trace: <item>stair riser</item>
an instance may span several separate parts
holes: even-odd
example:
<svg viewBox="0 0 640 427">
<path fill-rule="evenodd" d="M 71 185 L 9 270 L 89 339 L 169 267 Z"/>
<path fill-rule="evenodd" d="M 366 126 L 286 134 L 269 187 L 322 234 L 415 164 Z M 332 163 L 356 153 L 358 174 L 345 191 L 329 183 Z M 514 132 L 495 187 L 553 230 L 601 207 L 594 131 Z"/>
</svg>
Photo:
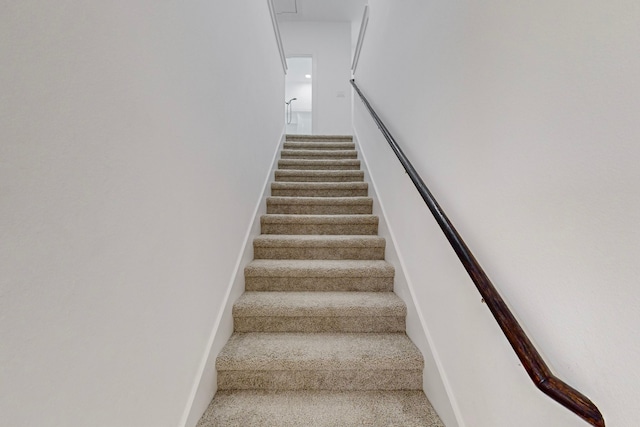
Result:
<svg viewBox="0 0 640 427">
<path fill-rule="evenodd" d="M 281 159 L 300 159 L 319 160 L 324 159 L 328 160 L 337 159 L 357 159 L 357 152 L 350 150 L 283 150 L 281 153 Z"/>
<path fill-rule="evenodd" d="M 271 316 L 267 317 L 234 317 L 234 327 L 236 332 L 303 332 L 307 333 L 330 332 L 359 333 L 389 333 L 405 331 L 405 320 L 404 316 L 392 317 L 381 316 L 323 317 L 304 317 Z"/>
<path fill-rule="evenodd" d="M 337 162 L 333 164 L 317 164 L 301 163 L 285 162 L 279 161 L 278 168 L 282 170 L 360 170 L 360 166 L 359 162 L 356 164 L 341 164 Z"/>
<path fill-rule="evenodd" d="M 352 175 L 283 175 L 279 175 L 276 171 L 275 181 L 278 182 L 363 182 L 364 178 L 364 174 Z"/>
<path fill-rule="evenodd" d="M 335 224 L 331 223 L 325 224 L 313 224 L 285 223 L 267 223 L 263 222 L 261 228 L 262 234 L 304 235 L 376 235 L 378 230 L 377 224 Z"/>
<path fill-rule="evenodd" d="M 285 142 L 283 146 L 284 150 L 299 149 L 310 150 L 308 149 L 323 150 L 355 150 L 355 143 L 351 142 Z"/>
<path fill-rule="evenodd" d="M 245 278 L 245 291 L 271 291 L 275 292 L 286 291 L 294 292 L 305 291 L 332 292 L 352 291 L 367 292 L 389 292 L 393 291 L 393 277 L 275 277 L 251 276 Z"/>
<path fill-rule="evenodd" d="M 359 214 L 372 214 L 372 206 L 364 204 L 352 205 L 307 205 L 293 204 L 289 205 L 285 204 L 267 204 L 267 214 L 313 214 L 317 215 L 346 214 L 352 215 Z"/>
<path fill-rule="evenodd" d="M 273 196 L 296 197 L 366 197 L 368 194 L 368 190 L 366 189 L 310 189 L 303 188 L 299 189 L 272 189 L 271 194 Z"/>
<path fill-rule="evenodd" d="M 344 260 L 383 260 L 385 251 L 383 247 L 342 247 L 338 248 L 334 247 L 308 247 L 304 248 L 296 247 L 254 247 L 254 258 L 259 259 L 307 259 Z"/>
<path fill-rule="evenodd" d="M 286 142 L 352 142 L 354 137 L 345 135 L 286 135 Z"/>
<path fill-rule="evenodd" d="M 260 390 L 393 390 L 422 390 L 422 370 L 366 370 L 338 370 L 334 371 L 328 370 L 284 371 L 234 371 L 218 370 L 218 390 L 245 390 L 249 389 Z"/>
</svg>

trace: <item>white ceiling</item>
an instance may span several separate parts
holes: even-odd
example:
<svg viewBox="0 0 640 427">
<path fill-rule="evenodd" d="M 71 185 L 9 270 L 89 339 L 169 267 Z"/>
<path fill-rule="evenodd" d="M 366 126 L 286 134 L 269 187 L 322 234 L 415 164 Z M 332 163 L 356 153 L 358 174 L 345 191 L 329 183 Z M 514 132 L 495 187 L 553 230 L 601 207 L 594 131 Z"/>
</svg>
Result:
<svg viewBox="0 0 640 427">
<path fill-rule="evenodd" d="M 367 0 L 273 0 L 278 21 L 358 21 L 361 19 Z"/>
</svg>

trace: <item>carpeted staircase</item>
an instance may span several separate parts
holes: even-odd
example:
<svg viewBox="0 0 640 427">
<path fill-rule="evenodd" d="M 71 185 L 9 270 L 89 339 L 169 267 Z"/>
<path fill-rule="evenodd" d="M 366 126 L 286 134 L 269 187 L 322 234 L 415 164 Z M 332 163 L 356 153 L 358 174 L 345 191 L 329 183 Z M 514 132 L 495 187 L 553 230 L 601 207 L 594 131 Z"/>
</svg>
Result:
<svg viewBox="0 0 640 427">
<path fill-rule="evenodd" d="M 254 240 L 254 259 L 245 269 L 245 292 L 233 307 L 234 333 L 217 358 L 218 392 L 197 427 L 230 426 L 404 426 L 443 426 L 422 390 L 423 356 L 405 334 L 406 306 L 393 292 L 394 267 L 384 260 L 385 240 L 377 236 L 378 218 L 372 214 L 372 204 L 351 136 L 288 136 L 283 148 L 267 205 L 267 214 L 261 218 L 261 235 Z"/>
</svg>

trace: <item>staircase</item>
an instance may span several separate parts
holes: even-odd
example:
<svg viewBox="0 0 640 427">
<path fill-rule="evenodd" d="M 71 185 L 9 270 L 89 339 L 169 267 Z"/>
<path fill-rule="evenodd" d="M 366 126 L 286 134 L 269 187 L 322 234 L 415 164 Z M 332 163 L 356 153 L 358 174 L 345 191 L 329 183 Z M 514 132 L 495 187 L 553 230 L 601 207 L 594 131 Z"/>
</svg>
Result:
<svg viewBox="0 0 640 427">
<path fill-rule="evenodd" d="M 351 136 L 288 136 L 283 148 L 267 205 L 267 214 L 261 218 L 261 235 L 254 240 L 254 259 L 245 269 L 245 292 L 233 306 L 234 333 L 217 358 L 218 392 L 197 427 L 230 426 L 418 426 L 443 427 L 422 390 L 423 356 L 405 334 L 406 306 L 393 292 L 394 268 L 384 260 L 385 240 L 377 236 L 378 218 L 372 214 L 372 204 Z"/>
</svg>

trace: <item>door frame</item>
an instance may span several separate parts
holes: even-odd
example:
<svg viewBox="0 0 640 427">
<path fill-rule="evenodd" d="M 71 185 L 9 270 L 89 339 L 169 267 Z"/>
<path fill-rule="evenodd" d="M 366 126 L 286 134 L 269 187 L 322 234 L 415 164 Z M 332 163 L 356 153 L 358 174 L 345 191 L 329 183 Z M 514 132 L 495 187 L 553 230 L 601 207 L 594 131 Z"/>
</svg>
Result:
<svg viewBox="0 0 640 427">
<path fill-rule="evenodd" d="M 317 115 L 317 83 L 318 79 L 317 72 L 317 67 L 315 55 L 311 53 L 296 53 L 294 54 L 287 54 L 285 58 L 311 58 L 312 62 L 312 82 L 311 80 L 312 88 L 312 107 L 311 116 L 312 120 L 311 127 L 311 134 L 315 134 Z"/>
</svg>

